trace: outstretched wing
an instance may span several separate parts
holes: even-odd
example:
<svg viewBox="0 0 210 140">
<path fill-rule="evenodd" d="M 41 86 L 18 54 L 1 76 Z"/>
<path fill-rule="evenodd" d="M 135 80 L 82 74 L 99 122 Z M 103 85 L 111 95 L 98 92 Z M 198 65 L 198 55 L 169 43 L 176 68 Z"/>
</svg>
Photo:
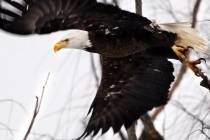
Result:
<svg viewBox="0 0 210 140">
<path fill-rule="evenodd" d="M 77 24 L 78 18 L 80 18 L 79 14 L 83 12 L 87 9 L 96 4 L 96 0 L 24 0 L 20 3 L 16 1 L 12 0 L 3 0 L 1 1 L 0 2 L 0 28 L 10 32 L 20 34 L 43 33 L 47 33 L 59 30 L 70 28 Z"/>
<path fill-rule="evenodd" d="M 102 67 L 103 69 L 102 80 L 96 96 L 90 108 L 89 113 L 92 111 L 92 114 L 86 129 L 81 137 L 85 137 L 93 132 L 93 136 L 97 134 L 100 129 L 102 130 L 102 134 L 112 127 L 114 131 L 114 133 L 118 132 L 123 125 L 127 128 L 136 120 L 142 115 L 153 108 L 164 104 L 167 102 L 168 92 L 171 82 L 174 80 L 173 71 L 174 70 L 172 64 L 165 58 L 156 57 L 148 56 L 142 56 L 139 54 L 138 54 L 124 58 L 102 58 Z"/>
</svg>

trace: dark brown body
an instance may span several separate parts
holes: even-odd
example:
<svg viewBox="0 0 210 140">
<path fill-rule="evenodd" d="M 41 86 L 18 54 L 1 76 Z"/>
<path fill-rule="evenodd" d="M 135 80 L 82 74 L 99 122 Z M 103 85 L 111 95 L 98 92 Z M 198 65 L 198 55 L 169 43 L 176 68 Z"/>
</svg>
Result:
<svg viewBox="0 0 210 140">
<path fill-rule="evenodd" d="M 0 28 L 6 31 L 22 35 L 26 35 L 35 33 L 40 34 L 45 34 L 61 30 L 78 29 L 88 31 L 92 47 L 85 50 L 101 54 L 102 74 L 102 78 L 101 83 L 90 109 L 89 113 L 92 111 L 90 120 L 82 136 L 87 136 L 93 132 L 93 136 L 97 134 L 101 128 L 103 134 L 112 127 L 115 133 L 118 132 L 123 125 L 127 128 L 142 115 L 153 108 L 166 103 L 168 95 L 167 94 L 171 84 L 174 79 L 173 72 L 173 66 L 166 58 L 177 58 L 171 49 L 176 39 L 176 34 L 160 30 L 158 26 L 154 26 L 151 21 L 146 18 L 120 9 L 120 8 L 109 5 L 98 3 L 94 0 L 24 0 L 26 4 L 21 4 L 15 1 L 7 0 L 1 0 L 22 11 L 21 15 L 6 8 L 0 6 Z"/>
</svg>

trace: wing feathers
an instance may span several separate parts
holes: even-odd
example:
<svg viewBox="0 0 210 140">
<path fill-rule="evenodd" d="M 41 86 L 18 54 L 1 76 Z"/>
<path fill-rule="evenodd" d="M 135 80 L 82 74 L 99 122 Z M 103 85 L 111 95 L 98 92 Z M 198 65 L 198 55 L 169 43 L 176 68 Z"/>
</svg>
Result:
<svg viewBox="0 0 210 140">
<path fill-rule="evenodd" d="M 91 107 L 93 109 L 92 114 L 86 129 L 81 137 L 85 137 L 93 132 L 93 137 L 97 134 L 100 129 L 102 129 L 102 134 L 106 132 L 109 128 L 113 128 L 114 133 L 118 132 L 123 125 L 127 128 L 136 120 L 142 115 L 154 107 L 165 104 L 167 100 L 168 95 L 167 94 L 171 83 L 174 79 L 173 72 L 173 67 L 171 63 L 164 58 L 148 57 L 138 57 L 140 56 L 132 58 L 134 62 L 131 65 L 126 59 L 122 58 L 124 60 L 116 59 L 118 60 L 112 59 L 111 60 L 103 63 L 103 72 L 102 81 L 98 92 Z M 106 77 L 108 72 L 113 71 L 111 67 L 110 69 L 110 64 L 120 63 L 118 66 L 120 71 L 115 71 L 119 74 L 113 73 L 120 76 L 118 77 L 112 76 L 112 78 Z M 122 74 L 125 78 L 126 84 L 120 86 L 120 89 L 116 90 L 111 85 L 115 85 L 118 89 L 119 86 L 116 81 L 122 80 Z M 124 68 L 129 71 L 129 72 L 124 71 Z M 128 70 L 127 65 L 130 65 Z M 134 64 L 136 66 L 130 66 Z"/>
<path fill-rule="evenodd" d="M 6 2 L 16 8 L 22 11 L 25 11 L 26 9 L 24 6 L 15 1 L 9 0 L 3 0 Z"/>
<path fill-rule="evenodd" d="M 20 34 L 42 33 L 48 33 L 60 30 L 67 29 L 71 28 L 71 25 L 74 20 L 69 18 L 72 14 L 77 15 L 79 11 L 80 12 L 86 8 L 90 7 L 91 5 L 96 4 L 96 0 L 26 0 L 21 3 L 16 2 L 11 0 L 4 0 L 2 1 L 7 3 L 11 6 L 21 11 L 21 15 L 17 14 L 17 12 L 9 10 L 8 6 L 3 8 L 1 2 L 0 11 L 0 28 L 13 33 Z M 5 20 L 5 15 L 12 17 L 12 22 L 5 24 L 1 23 Z M 64 21 L 68 21 L 68 25 L 66 22 Z"/>
<path fill-rule="evenodd" d="M 3 14 L 11 17 L 18 18 L 21 16 L 11 11 L 0 7 L 0 13 L 4 13 Z"/>
</svg>

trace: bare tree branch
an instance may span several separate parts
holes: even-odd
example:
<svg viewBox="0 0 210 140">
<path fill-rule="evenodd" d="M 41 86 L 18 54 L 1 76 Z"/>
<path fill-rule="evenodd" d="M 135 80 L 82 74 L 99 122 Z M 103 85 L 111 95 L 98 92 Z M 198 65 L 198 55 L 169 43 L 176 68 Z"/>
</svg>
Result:
<svg viewBox="0 0 210 140">
<path fill-rule="evenodd" d="M 94 76 L 94 77 L 96 81 L 96 87 L 99 87 L 100 80 L 97 74 L 97 70 L 96 65 L 94 61 L 94 57 L 93 54 L 90 54 L 91 64 L 92 69 Z"/>
<path fill-rule="evenodd" d="M 118 7 L 119 5 L 118 1 L 117 0 L 113 0 L 113 4 Z"/>
<path fill-rule="evenodd" d="M 171 89 L 169 93 L 169 101 L 170 99 L 174 93 L 174 92 L 179 86 L 183 78 L 185 73 L 186 73 L 187 68 L 186 64 L 182 64 L 181 69 L 180 67 L 179 73 L 176 80 Z M 194 6 L 192 18 L 193 19 L 192 22 L 192 28 L 195 28 L 196 27 L 197 19 L 198 11 L 202 0 L 197 0 Z M 153 114 L 152 116 L 152 120 L 155 120 L 158 115 L 162 112 L 165 106 L 160 106 L 162 107 L 157 108 Z M 203 83 L 204 87 L 207 86 L 208 86 L 208 79 L 205 75 L 203 78 L 202 76 L 203 80 L 201 84 Z"/>
<path fill-rule="evenodd" d="M 28 137 L 30 133 L 36 118 L 39 112 L 42 102 L 43 96 L 45 91 L 46 85 L 47 85 L 50 74 L 51 73 L 49 73 L 46 80 L 42 90 L 42 92 L 41 97 L 39 102 L 39 99 L 36 95 L 36 103 L 34 111 L 33 116 L 28 129 L 23 139 L 23 140 L 27 140 Z"/>
<path fill-rule="evenodd" d="M 0 122 L 0 126 L 1 126 L 7 130 L 10 134 L 12 138 L 14 138 L 14 134 L 12 130 L 9 126 L 5 124 Z"/>
<path fill-rule="evenodd" d="M 23 109 L 24 113 L 28 113 L 27 109 L 25 108 L 23 104 L 16 100 L 12 99 L 0 99 L 0 103 L 9 102 L 11 102 L 18 106 L 22 109 Z"/>
<path fill-rule="evenodd" d="M 27 140 L 28 137 L 30 133 L 32 128 L 37 115 L 38 105 L 39 107 L 39 100 L 37 96 L 36 99 L 36 106 L 35 107 L 33 116 L 31 122 L 27 131 L 23 139 L 23 140 Z"/>
<path fill-rule="evenodd" d="M 136 123 L 135 121 L 127 131 L 128 135 L 128 140 L 137 140 L 136 131 L 136 127 L 135 129 Z"/>
<path fill-rule="evenodd" d="M 201 4 L 202 0 L 197 0 L 194 7 L 193 11 L 192 22 L 192 27 L 195 28 L 196 27 L 197 19 L 197 15 Z M 207 76 L 203 74 L 204 75 L 199 76 L 203 79 L 200 84 L 200 85 L 208 89 L 209 89 L 210 92 L 210 81 Z"/>
<path fill-rule="evenodd" d="M 196 26 L 197 21 L 197 17 L 200 6 L 202 0 L 197 0 L 194 6 L 192 17 L 192 28 L 195 28 Z"/>
<path fill-rule="evenodd" d="M 155 128 L 152 121 L 151 122 L 151 117 L 147 114 L 143 116 L 142 115 L 141 119 L 144 125 L 144 129 L 141 136 L 139 140 L 164 140 L 164 139 Z"/>
<path fill-rule="evenodd" d="M 136 13 L 140 15 L 142 15 L 142 0 L 136 0 Z"/>
<path fill-rule="evenodd" d="M 120 135 L 121 140 L 127 140 L 125 136 L 120 129 L 119 133 L 119 137 Z"/>
<path fill-rule="evenodd" d="M 175 103 L 177 103 L 177 107 L 180 109 L 189 116 L 197 122 L 195 123 L 199 123 L 201 124 L 201 128 L 199 128 L 188 135 L 188 139 L 189 138 L 191 134 L 196 132 L 199 131 L 208 139 L 210 139 L 210 135 L 204 131 L 206 130 L 210 130 L 210 125 L 208 125 L 205 121 L 204 123 L 205 118 L 209 115 L 209 111 L 203 118 L 201 118 L 197 115 L 195 115 L 186 109 L 181 103 L 177 102 Z M 201 103 L 203 103 L 202 101 Z"/>
</svg>

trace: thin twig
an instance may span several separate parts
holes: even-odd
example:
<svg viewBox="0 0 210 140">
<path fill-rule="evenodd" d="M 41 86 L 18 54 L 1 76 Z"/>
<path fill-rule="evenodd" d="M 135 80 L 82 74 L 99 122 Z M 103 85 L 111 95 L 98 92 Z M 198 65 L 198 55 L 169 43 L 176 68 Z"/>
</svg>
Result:
<svg viewBox="0 0 210 140">
<path fill-rule="evenodd" d="M 28 137 L 30 133 L 36 118 L 38 114 L 42 103 L 43 97 L 45 90 L 47 84 L 49 79 L 50 73 L 48 73 L 48 75 L 44 85 L 42 89 L 42 95 L 41 93 L 40 102 L 39 99 L 36 95 L 36 102 L 34 111 L 33 116 L 28 129 L 27 130 L 27 131 L 23 139 L 23 140 L 27 140 Z"/>
<path fill-rule="evenodd" d="M 210 127 L 206 122 L 205 124 L 204 119 L 209 115 L 209 111 L 202 119 L 200 118 L 198 117 L 200 116 L 192 114 L 190 110 L 189 112 L 181 103 L 177 102 L 175 103 L 177 103 L 177 107 L 180 109 L 193 119 L 200 123 L 201 124 L 201 128 L 198 129 L 194 131 L 190 134 L 188 135 L 188 139 L 189 138 L 191 134 L 197 132 L 195 131 L 199 131 L 208 139 L 210 139 L 210 137 L 205 131 L 205 130 L 209 130 L 210 128 Z"/>
<path fill-rule="evenodd" d="M 22 109 L 23 109 L 24 113 L 28 113 L 27 109 L 25 108 L 23 104 L 16 100 L 12 99 L 0 99 L 0 103 L 9 102 L 11 102 L 18 106 Z"/>
<path fill-rule="evenodd" d="M 46 87 L 50 76 L 50 73 L 48 73 L 46 80 L 43 87 L 42 88 L 42 92 L 39 104 L 37 112 L 38 113 L 40 109 L 42 103 L 43 97 L 45 90 Z"/>
<path fill-rule="evenodd" d="M 36 106 L 35 107 L 33 116 L 31 122 L 27 131 L 23 139 L 23 140 L 27 140 L 28 136 L 30 133 L 32 128 L 37 115 L 37 111 L 39 104 L 39 100 L 37 96 L 36 97 Z"/>
<path fill-rule="evenodd" d="M 14 138 L 14 134 L 12 130 L 9 126 L 5 124 L 0 122 L 0 126 L 6 129 L 10 134 L 12 138 Z"/>
</svg>

